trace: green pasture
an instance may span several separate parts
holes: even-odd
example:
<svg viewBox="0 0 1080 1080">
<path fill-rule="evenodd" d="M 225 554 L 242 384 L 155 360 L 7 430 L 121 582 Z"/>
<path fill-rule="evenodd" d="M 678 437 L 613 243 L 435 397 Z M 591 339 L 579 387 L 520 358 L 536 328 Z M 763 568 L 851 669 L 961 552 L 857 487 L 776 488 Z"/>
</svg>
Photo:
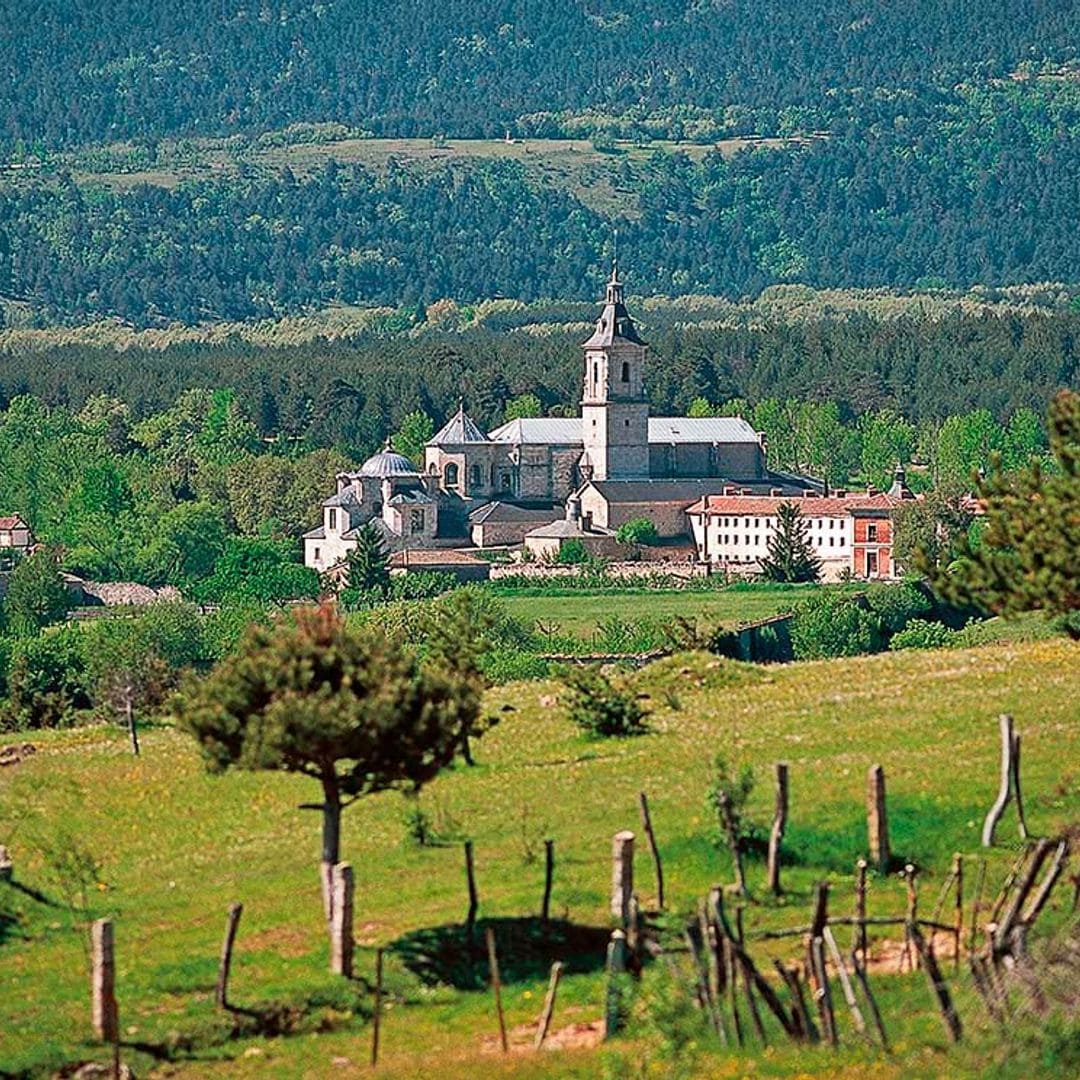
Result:
<svg viewBox="0 0 1080 1080">
<path fill-rule="evenodd" d="M 703 804 L 714 754 L 754 766 L 758 780 L 747 813 L 753 824 L 769 824 L 772 763 L 784 759 L 791 767 L 791 815 L 781 900 L 763 897 L 763 863 L 750 861 L 746 931 L 805 924 L 814 882 L 832 880 L 834 913 L 851 910 L 853 863 L 865 852 L 865 772 L 876 761 L 886 768 L 894 850 L 920 867 L 924 910 L 931 907 L 955 851 L 978 855 L 978 830 L 997 784 L 997 714 L 1010 710 L 1023 736 L 1027 818 L 1035 833 L 1051 833 L 1080 817 L 1080 645 L 1058 639 L 757 669 L 699 654 L 670 657 L 633 677 L 652 709 L 650 734 L 625 741 L 586 741 L 567 720 L 551 683 L 515 684 L 491 692 L 489 703 L 501 723 L 476 746 L 477 766 L 453 768 L 419 799 L 445 843 L 421 849 L 405 838 L 403 796 L 389 793 L 361 801 L 344 815 L 343 851 L 356 873 L 357 979 L 350 984 L 329 975 L 317 873 L 319 815 L 297 807 L 319 797 L 311 780 L 275 774 L 206 775 L 188 739 L 165 726 L 144 733 L 142 758 L 132 758 L 123 733 L 108 726 L 29 736 L 38 752 L 0 771 L 0 829 L 17 865 L 14 885 L 0 885 L 0 1074 L 44 1076 L 70 1062 L 106 1056 L 90 1039 L 85 946 L 64 903 L 62 882 L 42 855 L 86 848 L 101 865 L 89 893 L 90 915 L 114 918 L 124 1058 L 143 1076 L 276 1077 L 372 1075 L 367 1063 L 373 948 L 386 947 L 388 996 L 379 1077 L 848 1075 L 893 1077 L 1064 1075 L 1061 1059 L 1027 1044 L 1034 1027 L 1019 1022 L 1006 1042 L 993 1031 L 965 978 L 954 986 L 966 1039 L 950 1050 L 921 973 L 899 976 L 882 967 L 874 979 L 896 1053 L 887 1059 L 856 1036 L 839 998 L 842 1050 L 794 1049 L 771 1030 L 769 1050 L 725 1051 L 698 1037 L 678 1068 L 661 1055 L 668 1041 L 638 1026 L 603 1049 L 590 1046 L 588 1030 L 601 1016 L 612 833 L 637 826 L 637 792 L 647 790 L 665 866 L 670 910 L 687 915 L 712 883 L 732 881 L 729 857 L 711 842 L 713 823 Z M 501 1057 L 480 944 L 471 952 L 461 933 L 466 904 L 461 840 L 475 841 L 481 924 L 497 929 L 514 1053 Z M 541 1007 L 549 963 L 568 963 L 553 1025 L 556 1038 L 584 1044 L 536 1056 L 525 1048 Z M 217 1014 L 211 1000 L 227 905 L 244 902 L 231 993 L 236 1012 Z M 555 838 L 554 925 L 546 938 L 538 924 L 544 837 Z M 1016 853 L 1016 823 L 1009 812 L 989 861 L 988 890 L 995 891 Z M 871 880 L 870 913 L 902 913 L 903 884 L 893 874 Z M 636 888 L 646 909 L 655 903 L 654 875 L 644 850 L 638 857 Z M 663 995 L 671 981 L 665 965 L 653 964 L 642 979 L 644 995 Z M 751 943 L 764 968 L 798 944 Z M 1070 889 L 1061 887 L 1042 931 L 1063 919 Z M 879 956 L 895 945 L 881 936 L 873 944 Z"/>
</svg>

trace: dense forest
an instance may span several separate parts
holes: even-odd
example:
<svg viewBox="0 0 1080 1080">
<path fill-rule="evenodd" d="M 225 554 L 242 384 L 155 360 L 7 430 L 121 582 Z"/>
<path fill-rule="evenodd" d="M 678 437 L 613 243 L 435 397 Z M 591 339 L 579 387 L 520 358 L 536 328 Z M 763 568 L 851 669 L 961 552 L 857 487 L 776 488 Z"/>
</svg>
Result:
<svg viewBox="0 0 1080 1080">
<path fill-rule="evenodd" d="M 589 112 L 613 115 L 667 113 L 682 124 L 710 115 L 734 132 L 769 130 L 784 120 L 835 130 L 868 101 L 888 113 L 904 110 L 903 98 L 932 88 L 946 91 L 969 78 L 1005 77 L 1023 63 L 1062 63 L 1074 59 L 1080 34 L 1080 10 L 1058 0 L 874 0 L 590 0 L 503 0 L 478 6 L 473 0 L 399 0 L 391 3 L 284 0 L 256 3 L 189 0 L 160 4 L 120 0 L 104 5 L 86 0 L 39 0 L 30 12 L 17 0 L 0 4 L 0 139 L 54 147 L 98 141 L 269 130 L 300 121 L 338 121 L 386 135 L 501 136 L 504 129 L 532 116 L 532 130 L 557 124 L 560 114 Z"/>
<path fill-rule="evenodd" d="M 415 312 L 397 314 L 398 333 L 370 332 L 353 340 L 314 339 L 275 346 L 257 344 L 232 335 L 220 341 L 181 341 L 164 347 L 60 344 L 47 334 L 31 349 L 22 338 L 0 353 L 0 407 L 19 395 L 32 394 L 52 405 L 78 410 L 101 392 L 123 399 L 137 421 L 168 407 L 186 388 L 230 386 L 261 437 L 344 448 L 358 454 L 376 447 L 410 411 L 421 410 L 438 421 L 452 413 L 461 397 L 478 422 L 490 428 L 501 422 L 508 401 L 525 393 L 534 394 L 543 413 L 576 416 L 581 392 L 581 351 L 586 324 L 547 325 L 545 333 L 513 332 L 514 321 L 545 310 L 508 306 L 484 328 L 451 331 L 426 323 L 408 329 Z M 945 416 L 983 407 L 1002 422 L 1020 407 L 1042 414 L 1055 389 L 1080 382 L 1080 313 L 1069 309 L 1006 313 L 987 310 L 928 318 L 917 311 L 888 318 L 818 316 L 799 322 L 758 312 L 752 325 L 728 328 L 685 327 L 647 305 L 636 306 L 652 350 L 646 385 L 654 414 L 683 415 L 699 397 L 715 403 L 744 398 L 751 407 L 768 398 L 835 402 L 846 419 L 876 409 L 892 409 L 915 423 L 941 421 Z M 566 314 L 585 320 L 595 315 L 596 305 L 566 305 Z"/>
<path fill-rule="evenodd" d="M 466 304 L 491 297 L 587 299 L 595 296 L 617 224 L 633 288 L 640 294 L 753 296 L 777 281 L 828 287 L 1006 284 L 1076 280 L 1080 241 L 1071 223 L 1080 198 L 1080 86 L 1073 66 L 1080 14 L 1073 6 L 1033 0 L 923 0 L 894 4 L 831 0 L 730 0 L 726 2 L 468 3 L 210 5 L 192 0 L 166 6 L 68 2 L 38 4 L 33 20 L 8 10 L 0 50 L 0 150 L 0 297 L 23 302 L 32 317 L 52 323 L 115 315 L 138 326 L 253 318 L 316 309 L 328 303 L 427 304 L 446 296 Z M 319 170 L 251 165 L 242 148 L 265 132 L 290 139 L 305 123 L 355 135 L 591 137 L 607 201 L 590 198 L 577 180 L 559 183 L 490 153 L 449 165 L 390 160 L 384 168 L 331 162 Z M 186 139 L 233 135 L 234 168 L 170 176 L 162 164 Z M 136 157 L 153 184 L 101 186 L 79 171 L 78 154 Z M 797 136 L 781 148 L 750 143 L 739 154 L 682 153 L 677 143 L 748 133 Z M 639 146 L 665 139 L 653 154 L 628 154 L 615 135 Z"/>
<path fill-rule="evenodd" d="M 786 149 L 748 149 L 729 159 L 716 151 L 699 158 L 660 150 L 634 161 L 608 154 L 605 180 L 619 196 L 613 212 L 603 213 L 570 187 L 537 182 L 521 162 L 477 158 L 464 165 L 424 169 L 393 162 L 383 170 L 331 162 L 313 174 L 296 177 L 288 169 L 119 191 L 79 185 L 66 175 L 11 182 L 0 188 L 0 294 L 20 298 L 53 321 L 115 314 L 138 325 L 259 317 L 340 302 L 391 304 L 506 297 L 592 298 L 600 287 L 616 224 L 632 289 L 642 294 L 751 296 L 775 282 L 796 281 L 820 287 L 1004 284 L 1077 280 L 1080 234 L 1071 226 L 1080 191 L 1080 84 L 1053 82 L 975 93 L 948 107 L 913 99 L 902 124 L 881 124 Z"/>
</svg>

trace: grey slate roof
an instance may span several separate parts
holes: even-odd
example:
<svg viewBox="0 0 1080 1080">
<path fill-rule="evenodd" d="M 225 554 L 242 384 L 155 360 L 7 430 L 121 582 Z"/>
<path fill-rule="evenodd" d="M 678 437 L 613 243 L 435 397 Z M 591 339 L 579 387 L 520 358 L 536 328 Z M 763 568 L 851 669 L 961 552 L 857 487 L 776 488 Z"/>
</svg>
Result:
<svg viewBox="0 0 1080 1080">
<path fill-rule="evenodd" d="M 384 450 L 374 455 L 364 462 L 359 472 L 359 476 L 379 478 L 413 476 L 419 476 L 417 469 L 409 459 L 391 449 L 388 443 Z"/>
<path fill-rule="evenodd" d="M 430 504 L 434 502 L 433 498 L 421 489 L 411 489 L 413 490 L 400 491 L 391 497 L 389 501 L 389 505 L 394 506 L 401 505 Z"/>
<path fill-rule="evenodd" d="M 638 334 L 635 325 L 624 304 L 623 285 L 618 279 L 617 269 L 613 267 L 612 276 L 607 286 L 605 304 L 592 335 L 582 347 L 603 347 L 622 342 L 627 342 L 637 345 L 645 344 Z"/>
<path fill-rule="evenodd" d="M 693 418 L 677 417 L 650 417 L 648 421 L 648 437 L 650 444 L 697 443 L 758 444 L 758 434 L 747 421 L 738 417 Z M 488 436 L 493 442 L 513 444 L 582 445 L 583 441 L 581 418 L 524 418 L 508 422 L 493 430 Z"/>
<path fill-rule="evenodd" d="M 771 489 L 780 488 L 783 494 L 798 493 L 811 486 L 805 482 L 795 483 L 776 474 L 769 474 L 762 480 L 737 480 L 718 478 L 617 480 L 594 480 L 589 485 L 610 503 L 638 503 L 659 502 L 675 503 L 686 501 L 687 505 L 706 495 L 721 495 L 725 487 L 735 487 L 740 493 L 744 490 L 754 495 L 768 495 Z"/>
<path fill-rule="evenodd" d="M 547 525 L 541 526 L 530 531 L 526 536 L 545 538 L 564 538 L 609 536 L 614 535 L 613 531 L 599 526 L 594 526 L 589 530 L 584 529 L 580 520 L 569 520 L 562 518 Z"/>
<path fill-rule="evenodd" d="M 426 445 L 430 446 L 463 445 L 478 443 L 487 443 L 489 439 L 466 413 L 462 407 L 440 431 L 436 433 Z"/>
<path fill-rule="evenodd" d="M 325 539 L 325 528 L 321 525 L 303 534 L 302 539 Z"/>
<path fill-rule="evenodd" d="M 471 512 L 469 516 L 470 524 L 474 525 L 487 523 L 528 521 L 547 522 L 554 516 L 562 512 L 561 507 L 551 504 L 530 506 L 496 500 L 481 506 Z"/>
<path fill-rule="evenodd" d="M 352 510 L 356 510 L 360 509 L 361 505 L 354 491 L 350 489 L 345 489 L 344 491 L 334 494 L 322 502 L 323 507 L 340 507 Z"/>
</svg>

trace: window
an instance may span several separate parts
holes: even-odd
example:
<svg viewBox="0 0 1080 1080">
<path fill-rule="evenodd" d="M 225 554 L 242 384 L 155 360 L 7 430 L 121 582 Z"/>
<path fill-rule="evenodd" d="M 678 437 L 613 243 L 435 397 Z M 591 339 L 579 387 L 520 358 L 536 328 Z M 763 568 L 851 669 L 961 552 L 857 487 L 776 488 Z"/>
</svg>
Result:
<svg viewBox="0 0 1080 1080">
<path fill-rule="evenodd" d="M 867 577 L 876 577 L 878 574 L 878 553 L 875 551 L 869 551 L 867 555 L 866 569 Z"/>
<path fill-rule="evenodd" d="M 511 488 L 511 473 L 501 473 L 501 488 L 505 491 L 509 491 Z"/>
<path fill-rule="evenodd" d="M 878 538 L 878 531 L 876 523 L 870 523 L 867 527 L 867 541 L 871 543 L 877 542 Z"/>
<path fill-rule="evenodd" d="M 621 381 L 627 384 L 630 380 L 630 370 L 628 362 L 623 362 L 621 372 Z"/>
<path fill-rule="evenodd" d="M 624 422 L 624 426 L 629 429 L 630 423 L 629 419 L 625 419 Z"/>
<path fill-rule="evenodd" d="M 318 547 L 314 547 L 314 562 L 321 562 L 321 549 Z"/>
<path fill-rule="evenodd" d="M 829 540 L 829 546 L 831 547 L 835 546 L 835 537 L 830 535 Z"/>
<path fill-rule="evenodd" d="M 425 512 L 422 510 L 410 510 L 409 532 L 413 535 L 418 535 L 424 533 L 425 523 Z"/>
<path fill-rule="evenodd" d="M 445 482 L 446 486 L 456 486 L 459 482 L 459 466 L 455 463 L 448 463 L 445 469 Z"/>
<path fill-rule="evenodd" d="M 477 464 L 473 464 L 470 469 L 470 486 L 474 488 L 479 487 L 482 482 L 482 475 L 480 466 Z"/>
<path fill-rule="evenodd" d="M 599 385 L 599 364 L 596 362 L 594 362 L 593 369 L 593 380 L 594 384 L 598 389 Z"/>
<path fill-rule="evenodd" d="M 329 509 L 329 529 L 333 531 L 337 529 L 337 509 Z"/>
</svg>

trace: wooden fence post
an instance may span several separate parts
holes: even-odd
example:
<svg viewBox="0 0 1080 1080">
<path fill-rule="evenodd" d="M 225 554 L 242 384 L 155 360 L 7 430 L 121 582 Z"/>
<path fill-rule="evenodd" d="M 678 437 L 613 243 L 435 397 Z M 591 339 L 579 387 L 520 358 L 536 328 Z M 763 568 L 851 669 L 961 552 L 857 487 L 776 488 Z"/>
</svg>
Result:
<svg viewBox="0 0 1080 1080">
<path fill-rule="evenodd" d="M 958 1042 L 962 1034 L 962 1026 L 954 1006 L 946 983 L 940 971 L 932 948 L 924 939 L 917 923 L 911 921 L 908 925 L 908 934 L 919 956 L 938 1005 L 947 1034 L 952 1042 Z"/>
<path fill-rule="evenodd" d="M 1012 737 L 1012 750 L 1011 771 L 1013 794 L 1015 800 L 1018 819 L 1018 828 L 1021 839 L 1025 841 L 1029 839 L 1029 835 L 1024 810 L 1020 776 L 1021 770 L 1021 734 L 1014 730 Z"/>
<path fill-rule="evenodd" d="M 775 764 L 776 800 L 774 818 L 770 834 L 768 849 L 768 888 L 776 896 L 781 894 L 780 876 L 780 851 L 785 831 L 789 805 L 789 765 L 781 762 Z"/>
<path fill-rule="evenodd" d="M 617 929 L 612 933 L 607 950 L 605 1016 L 605 1039 L 609 1039 L 617 1033 L 621 1024 L 621 997 L 619 981 L 626 969 L 626 957 L 625 936 L 622 930 Z"/>
<path fill-rule="evenodd" d="M 499 1027 L 502 1052 L 507 1053 L 509 1049 L 504 1015 L 501 997 L 501 984 L 497 956 L 495 938 L 493 929 L 489 926 L 486 930 L 486 939 L 491 983 L 494 994 Z"/>
<path fill-rule="evenodd" d="M 113 925 L 111 919 L 100 919 L 93 922 L 91 929 L 92 959 L 91 987 L 92 991 L 92 1024 L 95 1036 L 102 1042 L 115 1044 L 119 1037 L 118 1006 L 115 994 L 115 973 Z"/>
<path fill-rule="evenodd" d="M 813 982 L 814 996 L 817 1004 L 823 1035 L 834 1048 L 838 1045 L 838 1035 L 829 982 L 825 956 L 824 937 L 828 916 L 827 910 L 829 887 L 827 881 L 817 883 L 814 913 L 809 933 L 806 939 L 807 967 Z"/>
<path fill-rule="evenodd" d="M 473 844 L 472 840 L 466 840 L 464 846 L 465 862 L 469 903 L 466 920 L 466 931 L 469 942 L 473 941 L 475 923 L 478 907 L 478 899 L 474 867 Z"/>
<path fill-rule="evenodd" d="M 550 920 L 550 902 L 553 884 L 554 864 L 554 839 L 545 839 L 545 880 L 541 911 L 541 922 L 545 929 L 548 925 Z"/>
<path fill-rule="evenodd" d="M 907 863 L 904 868 L 903 873 L 906 889 L 906 913 L 904 945 L 900 955 L 899 970 L 903 971 L 905 959 L 909 966 L 910 970 L 915 970 L 917 963 L 917 955 L 913 950 L 913 944 L 907 928 L 917 923 L 917 898 L 916 869 L 913 864 Z"/>
<path fill-rule="evenodd" d="M 215 1000 L 217 1008 L 223 1010 L 227 1008 L 228 983 L 230 974 L 232 954 L 239 923 L 243 909 L 243 905 L 239 903 L 232 903 L 228 912 L 226 929 L 221 951 L 218 976 L 216 987 Z"/>
<path fill-rule="evenodd" d="M 347 863 L 336 863 L 332 871 L 333 897 L 331 941 L 331 972 L 351 979 L 353 972 L 353 901 L 354 880 L 352 866 Z"/>
<path fill-rule="evenodd" d="M 963 859 L 961 853 L 954 853 L 953 872 L 955 880 L 954 927 L 954 974 L 958 972 L 959 968 L 964 916 Z"/>
<path fill-rule="evenodd" d="M 552 964 L 549 985 L 534 1042 L 534 1049 L 538 1051 L 543 1045 L 549 1030 L 555 1005 L 557 991 L 563 969 L 562 962 L 557 961 Z"/>
<path fill-rule="evenodd" d="M 13 879 L 14 869 L 13 861 L 6 846 L 0 844 L 0 881 L 9 881 Z"/>
<path fill-rule="evenodd" d="M 639 803 L 642 827 L 648 842 L 655 870 L 657 890 L 657 905 L 659 910 L 663 910 L 665 906 L 664 883 L 661 859 L 652 824 L 646 793 L 643 791 L 639 793 Z"/>
<path fill-rule="evenodd" d="M 373 1068 L 377 1065 L 378 1059 L 381 1021 L 383 984 L 383 948 L 377 948 L 375 959 L 375 988 L 373 1008 L 372 1027 L 371 1065 Z"/>
<path fill-rule="evenodd" d="M 622 831 L 614 835 L 612 854 L 612 885 L 610 911 L 623 928 L 627 925 L 629 917 L 630 899 L 633 894 L 634 833 L 630 831 Z"/>
<path fill-rule="evenodd" d="M 867 874 L 868 864 L 866 859 L 859 859 L 857 863 L 856 896 L 855 914 L 856 924 L 856 949 L 863 965 L 867 963 L 868 944 L 866 918 L 867 914 Z"/>
<path fill-rule="evenodd" d="M 886 805 L 885 771 L 880 764 L 874 764 L 868 772 L 867 807 L 870 859 L 880 872 L 887 872 L 891 861 Z"/>
<path fill-rule="evenodd" d="M 981 841 L 984 848 L 993 846 L 996 829 L 1010 798 L 1014 773 L 1013 760 L 1015 746 L 1012 715 L 1002 714 L 999 718 L 999 725 L 1001 740 L 1001 754 L 999 792 L 985 819 L 982 831 Z"/>
<path fill-rule="evenodd" d="M 727 792 L 720 791 L 717 797 L 724 828 L 732 858 L 735 877 L 735 885 L 737 893 L 741 896 L 747 896 L 747 892 L 738 832 L 735 825 L 734 814 L 730 798 Z"/>
</svg>

